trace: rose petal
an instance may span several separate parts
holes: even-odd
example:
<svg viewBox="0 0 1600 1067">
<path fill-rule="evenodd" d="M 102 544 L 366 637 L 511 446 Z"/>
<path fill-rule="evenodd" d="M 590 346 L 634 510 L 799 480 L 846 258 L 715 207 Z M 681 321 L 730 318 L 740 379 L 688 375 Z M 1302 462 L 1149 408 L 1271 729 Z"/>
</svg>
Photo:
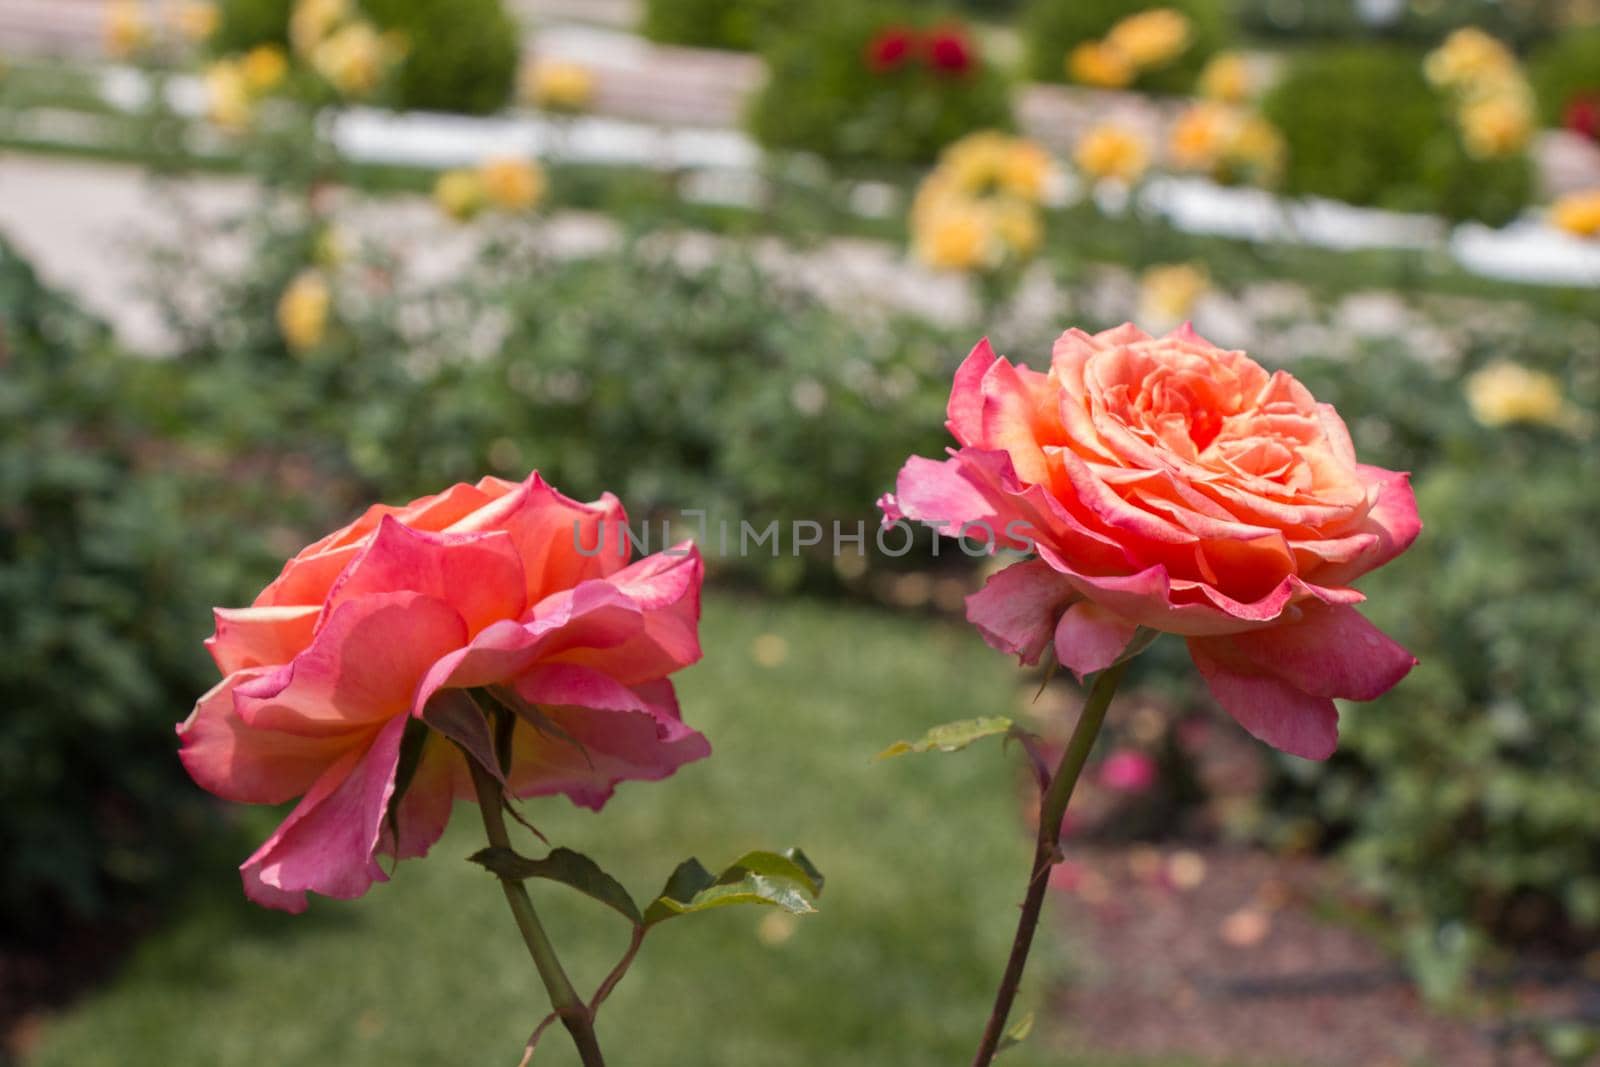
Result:
<svg viewBox="0 0 1600 1067">
<path fill-rule="evenodd" d="M 218 608 L 214 610 L 215 632 L 204 644 L 225 676 L 242 669 L 283 664 L 305 649 L 311 642 L 321 610 L 319 605 L 301 605 L 232 609 Z"/>
<path fill-rule="evenodd" d="M 1137 625 L 1089 602 L 1080 600 L 1069 607 L 1061 617 L 1054 634 L 1057 659 L 1081 681 L 1087 676 L 1110 667 L 1127 648 L 1138 630 Z"/>
<path fill-rule="evenodd" d="M 1019 656 L 1020 664 L 1035 665 L 1049 644 L 1063 610 L 1077 595 L 1070 582 L 1042 561 L 1032 560 L 1014 564 L 990 577 L 980 591 L 966 598 L 966 616 L 992 648 Z"/>
</svg>

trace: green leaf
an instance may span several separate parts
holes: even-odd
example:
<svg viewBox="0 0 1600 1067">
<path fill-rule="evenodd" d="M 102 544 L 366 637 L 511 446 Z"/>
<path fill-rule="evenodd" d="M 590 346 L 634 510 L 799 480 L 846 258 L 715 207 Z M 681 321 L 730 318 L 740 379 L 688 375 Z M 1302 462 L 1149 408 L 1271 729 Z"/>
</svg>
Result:
<svg viewBox="0 0 1600 1067">
<path fill-rule="evenodd" d="M 1014 1022 L 1006 1029 L 996 1047 L 996 1055 L 1023 1043 L 1031 1033 L 1035 1022 L 1035 1014 L 1030 1011 Z"/>
<path fill-rule="evenodd" d="M 521 880 L 535 878 L 553 881 L 566 885 L 613 909 L 635 924 L 640 924 L 643 919 L 636 904 L 623 886 L 587 856 L 566 848 L 556 848 L 544 859 L 529 859 L 509 849 L 490 847 L 473 854 L 469 859 L 503 878 Z"/>
<path fill-rule="evenodd" d="M 801 850 L 791 849 L 781 853 L 761 851 L 748 853 L 718 875 L 714 875 L 693 857 L 678 866 L 658 897 L 645 909 L 644 922 L 648 927 L 679 915 L 739 904 L 754 904 L 779 907 L 793 914 L 808 914 L 816 911 L 815 901 L 822 893 L 824 877 Z"/>
<path fill-rule="evenodd" d="M 973 743 L 988 737 L 1006 734 L 1012 730 L 1013 722 L 1008 718 L 995 716 L 979 718 L 948 723 L 930 729 L 920 740 L 913 742 L 899 741 L 879 753 L 875 760 L 879 761 L 910 753 L 921 753 L 933 751 L 952 752 L 961 750 Z"/>
<path fill-rule="evenodd" d="M 505 779 L 500 761 L 496 754 L 494 734 L 483 710 L 466 691 L 458 689 L 445 689 L 435 695 L 423 709 L 422 720 L 462 748 L 475 761 L 504 785 Z"/>
</svg>

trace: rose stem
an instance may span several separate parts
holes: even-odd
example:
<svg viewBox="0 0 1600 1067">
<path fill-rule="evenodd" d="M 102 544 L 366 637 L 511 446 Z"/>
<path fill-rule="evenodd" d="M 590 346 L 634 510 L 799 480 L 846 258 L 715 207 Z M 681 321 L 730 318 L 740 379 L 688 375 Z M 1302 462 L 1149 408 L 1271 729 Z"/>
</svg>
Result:
<svg viewBox="0 0 1600 1067">
<path fill-rule="evenodd" d="M 530 897 L 521 881 L 500 876 L 500 882 L 513 915 L 550 998 L 553 1009 L 572 1037 L 585 1067 L 604 1067 L 605 1062 L 595 1035 L 592 1012 L 575 991 L 537 915 Z M 464 752 L 472 777 L 488 840 L 493 847 L 510 849 L 511 845 L 503 810 L 504 799 L 499 782 L 469 753 Z"/>
<path fill-rule="evenodd" d="M 1101 672 L 1094 682 L 1060 764 L 1042 796 L 1036 848 L 1027 891 L 1011 951 L 973 1066 L 988 1067 L 996 1053 L 1021 981 L 1039 920 L 1052 866 L 1060 861 L 1059 840 L 1060 826 L 1083 767 L 1096 740 L 1117 687 L 1129 664 L 1126 660 Z"/>
</svg>

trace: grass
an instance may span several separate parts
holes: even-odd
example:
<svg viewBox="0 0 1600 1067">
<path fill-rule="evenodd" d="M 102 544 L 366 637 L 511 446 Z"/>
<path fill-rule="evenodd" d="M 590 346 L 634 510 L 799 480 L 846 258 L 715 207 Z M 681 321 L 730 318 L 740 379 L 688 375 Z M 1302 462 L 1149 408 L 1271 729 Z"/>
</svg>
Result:
<svg viewBox="0 0 1600 1067">
<path fill-rule="evenodd" d="M 972 1053 L 1006 949 L 1030 849 L 1019 818 L 1014 755 L 991 742 L 959 755 L 910 757 L 874 766 L 871 756 L 888 743 L 951 719 L 1006 710 L 1023 680 L 967 628 L 808 602 L 717 599 L 707 606 L 705 646 L 719 652 L 682 678 L 686 715 L 711 738 L 718 754 L 661 784 L 627 784 L 599 817 L 550 800 L 526 809 L 552 840 L 589 852 L 640 897 L 657 889 L 672 865 L 690 853 L 720 865 L 748 848 L 802 845 L 829 876 L 821 914 L 792 922 L 770 911 L 736 909 L 678 920 L 658 930 L 602 1015 L 600 1033 L 615 1063 L 632 1067 L 755 1064 L 771 1067 L 965 1064 Z M 428 860 L 402 864 L 394 880 L 356 902 L 317 901 L 301 918 L 260 911 L 243 902 L 231 869 L 207 869 L 168 927 L 149 936 L 111 985 L 47 1027 L 27 1067 L 256 1067 L 263 1065 L 514 1064 L 526 1034 L 545 1009 L 542 993 L 491 878 L 462 860 L 482 842 L 474 810 L 459 807 L 453 827 Z M 579 986 L 590 988 L 622 948 L 625 933 L 610 913 L 557 886 L 537 885 L 535 896 Z M 1006 1055 L 1008 1067 L 1107 1067 L 1112 1061 L 1074 1052 L 1071 1033 L 1043 1013 L 1026 1047 Z M 1020 1007 L 1040 1007 L 1041 980 L 1063 977 L 1071 955 L 1058 930 L 1043 937 Z M 540 1067 L 576 1062 L 559 1031 L 540 1048 Z M 760 635 L 765 650 L 787 646 L 782 663 L 763 667 L 752 653 Z"/>
</svg>

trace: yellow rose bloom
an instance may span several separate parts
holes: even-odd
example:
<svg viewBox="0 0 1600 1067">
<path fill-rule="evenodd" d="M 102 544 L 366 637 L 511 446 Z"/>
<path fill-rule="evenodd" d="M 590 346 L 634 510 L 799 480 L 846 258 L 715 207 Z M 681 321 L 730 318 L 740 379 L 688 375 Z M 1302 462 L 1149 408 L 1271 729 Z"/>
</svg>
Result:
<svg viewBox="0 0 1600 1067">
<path fill-rule="evenodd" d="M 1152 266 L 1144 273 L 1140 282 L 1140 317 L 1144 319 L 1164 324 L 1175 325 L 1189 318 L 1197 301 L 1210 287 L 1210 278 L 1203 269 L 1193 264 L 1183 263 Z"/>
<path fill-rule="evenodd" d="M 304 57 L 310 57 L 318 45 L 333 32 L 336 27 L 351 16 L 349 0 L 297 0 L 291 14 L 289 26 L 289 40 L 294 51 Z"/>
<path fill-rule="evenodd" d="M 1249 98 L 1254 88 L 1248 62 L 1241 54 L 1233 52 L 1223 52 L 1213 57 L 1202 70 L 1198 82 L 1199 94 L 1209 99 L 1229 104 L 1240 104 Z"/>
<path fill-rule="evenodd" d="M 206 114 L 209 121 L 231 133 L 238 133 L 248 128 L 253 117 L 253 108 L 249 86 L 241 62 L 231 59 L 223 59 L 212 64 L 203 72 L 203 83 L 206 95 Z"/>
<path fill-rule="evenodd" d="M 216 33 L 221 21 L 221 14 L 217 4 L 204 0 L 179 0 L 168 9 L 170 22 L 181 36 L 191 43 L 198 44 L 206 42 Z"/>
<path fill-rule="evenodd" d="M 1095 180 L 1113 179 L 1133 183 L 1143 176 L 1149 164 L 1149 153 L 1144 141 L 1120 126 L 1103 124 L 1090 129 L 1078 142 L 1074 154 L 1075 162 L 1084 173 Z"/>
<path fill-rule="evenodd" d="M 1458 90 L 1486 80 L 1506 76 L 1516 71 L 1516 61 L 1509 49 L 1498 40 L 1476 28 L 1469 27 L 1453 32 L 1443 44 L 1428 55 L 1424 63 L 1425 76 L 1435 86 L 1442 89 Z"/>
<path fill-rule="evenodd" d="M 282 83 L 287 74 L 288 66 L 286 57 L 281 49 L 272 45 L 260 45 L 251 49 L 242 59 L 241 66 L 245 80 L 251 92 L 258 95 L 272 91 Z"/>
<path fill-rule="evenodd" d="M 1033 205 L 1014 199 L 993 200 L 989 205 L 990 225 L 994 234 L 1012 257 L 1019 259 L 1030 259 L 1038 250 L 1043 240 L 1043 228 L 1039 212 Z"/>
<path fill-rule="evenodd" d="M 381 81 L 388 61 L 388 52 L 382 39 L 370 23 L 354 21 L 335 31 L 314 47 L 311 57 L 312 67 L 342 95 L 356 97 L 368 95 L 376 89 Z"/>
<path fill-rule="evenodd" d="M 1106 44 L 1123 54 L 1139 70 L 1167 65 L 1183 54 L 1191 43 L 1192 28 L 1188 17 L 1173 8 L 1155 8 L 1126 17 L 1113 26 L 1105 38 Z"/>
<path fill-rule="evenodd" d="M 1524 422 L 1555 426 L 1565 425 L 1571 420 L 1559 383 L 1551 376 L 1530 370 L 1518 364 L 1502 361 L 1485 367 L 1469 377 L 1465 385 L 1466 397 L 1475 418 L 1484 426 L 1495 427 L 1518 422 Z"/>
<path fill-rule="evenodd" d="M 941 153 L 939 171 L 947 175 L 955 186 L 967 194 L 978 195 L 1000 192 L 1034 202 L 1041 200 L 1052 166 L 1051 157 L 1042 147 L 1033 142 L 994 131 L 981 131 L 966 136 L 950 145 Z"/>
<path fill-rule="evenodd" d="M 919 227 L 915 237 L 914 246 L 917 257 L 927 265 L 936 269 L 969 271 L 994 266 L 996 261 L 994 237 L 987 216 L 973 204 L 961 205 L 949 204 Z"/>
<path fill-rule="evenodd" d="M 485 199 L 490 204 L 505 211 L 520 212 L 531 210 L 543 197 L 546 190 L 546 180 L 543 170 L 532 160 L 500 158 L 485 161 L 479 169 L 479 177 Z"/>
<path fill-rule="evenodd" d="M 441 175 L 435 183 L 433 195 L 435 203 L 441 212 L 455 221 L 462 222 L 470 220 L 480 212 L 484 204 L 484 188 L 478 172 L 471 170 L 450 170 Z"/>
<path fill-rule="evenodd" d="M 1221 158 L 1229 141 L 1229 131 L 1236 120 L 1233 111 L 1224 105 L 1207 102 L 1194 105 L 1182 113 L 1174 123 L 1169 135 L 1169 153 L 1175 166 L 1185 170 L 1211 171 Z"/>
<path fill-rule="evenodd" d="M 321 272 L 310 268 L 298 275 L 285 290 L 280 299 L 277 317 L 281 335 L 291 350 L 301 352 L 317 347 L 325 338 L 332 301 L 330 289 Z"/>
<path fill-rule="evenodd" d="M 114 58 L 128 58 L 141 50 L 149 43 L 150 29 L 146 19 L 144 5 L 138 0 L 110 0 L 104 9 L 105 19 L 104 27 L 106 51 Z"/>
<path fill-rule="evenodd" d="M 1585 238 L 1600 238 L 1600 188 L 1579 192 L 1561 198 L 1553 205 L 1550 217 L 1553 224 L 1572 235 Z"/>
<path fill-rule="evenodd" d="M 595 77 L 589 69 L 577 63 L 552 60 L 533 61 L 522 69 L 522 97 L 529 103 L 544 110 L 559 112 L 578 112 L 588 107 L 592 101 L 595 89 Z"/>
<path fill-rule="evenodd" d="M 1512 155 L 1526 147 L 1533 133 L 1535 121 L 1532 102 L 1527 93 L 1516 85 L 1505 87 L 1501 90 L 1467 100 L 1462 104 L 1458 117 L 1463 139 L 1470 154 L 1481 159 L 1500 158 Z"/>
<path fill-rule="evenodd" d="M 1091 41 L 1082 43 L 1073 48 L 1066 58 L 1066 68 L 1069 78 L 1076 83 L 1106 89 L 1121 89 L 1131 84 L 1137 72 L 1133 64 L 1126 54 L 1102 41 Z"/>
</svg>

